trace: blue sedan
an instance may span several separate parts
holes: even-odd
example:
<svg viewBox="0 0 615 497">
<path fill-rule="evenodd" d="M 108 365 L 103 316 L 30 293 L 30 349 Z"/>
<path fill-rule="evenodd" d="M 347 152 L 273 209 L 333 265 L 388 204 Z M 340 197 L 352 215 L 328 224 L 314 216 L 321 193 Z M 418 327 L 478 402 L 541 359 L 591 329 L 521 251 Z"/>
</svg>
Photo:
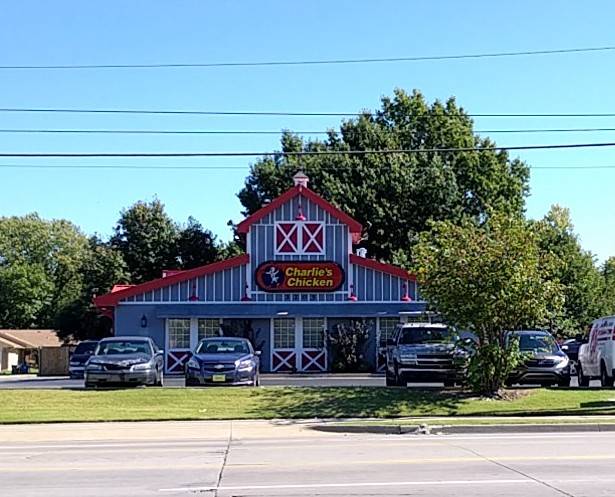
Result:
<svg viewBox="0 0 615 497">
<path fill-rule="evenodd" d="M 250 342 L 246 338 L 224 337 L 202 339 L 197 346 L 193 355 L 186 365 L 185 382 L 186 386 L 213 385 L 239 385 L 258 386 L 260 381 L 259 374 L 259 352 L 255 352 Z"/>
</svg>

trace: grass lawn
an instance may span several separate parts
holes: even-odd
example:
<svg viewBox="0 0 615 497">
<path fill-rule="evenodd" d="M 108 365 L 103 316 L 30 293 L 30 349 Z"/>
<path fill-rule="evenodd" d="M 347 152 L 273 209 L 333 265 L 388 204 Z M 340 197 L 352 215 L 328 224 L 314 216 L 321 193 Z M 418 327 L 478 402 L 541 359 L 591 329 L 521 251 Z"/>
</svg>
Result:
<svg viewBox="0 0 615 497">
<path fill-rule="evenodd" d="M 0 423 L 38 422 L 161 420 L 250 419 L 336 417 L 372 417 L 385 418 L 423 416 L 484 416 L 594 414 L 615 415 L 615 390 L 583 389 L 539 389 L 526 391 L 513 401 L 478 399 L 461 393 L 403 389 L 390 389 L 374 387 L 291 388 L 287 387 L 264 387 L 256 389 L 243 388 L 165 389 L 146 388 L 101 391 L 39 390 L 0 390 Z"/>
</svg>

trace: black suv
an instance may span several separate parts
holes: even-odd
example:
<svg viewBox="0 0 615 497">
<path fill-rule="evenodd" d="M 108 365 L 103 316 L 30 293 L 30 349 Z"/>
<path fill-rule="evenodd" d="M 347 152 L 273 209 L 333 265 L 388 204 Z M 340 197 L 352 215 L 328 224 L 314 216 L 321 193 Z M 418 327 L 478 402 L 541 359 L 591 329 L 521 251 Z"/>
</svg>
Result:
<svg viewBox="0 0 615 497">
<path fill-rule="evenodd" d="M 469 337 L 461 340 L 457 332 L 444 324 L 422 323 L 406 323 L 398 326 L 393 336 L 387 343 L 386 386 L 404 386 L 409 382 L 443 382 L 445 386 L 453 386 L 462 382 L 471 353 L 471 345 L 475 342 Z"/>
</svg>

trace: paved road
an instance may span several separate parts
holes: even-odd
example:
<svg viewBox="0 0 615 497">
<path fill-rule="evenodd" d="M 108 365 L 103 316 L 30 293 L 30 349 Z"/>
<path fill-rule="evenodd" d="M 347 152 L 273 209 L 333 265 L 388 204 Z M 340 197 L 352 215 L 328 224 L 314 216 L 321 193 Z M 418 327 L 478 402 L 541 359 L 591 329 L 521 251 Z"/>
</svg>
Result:
<svg viewBox="0 0 615 497">
<path fill-rule="evenodd" d="M 197 422 L 191 423 L 118 423 L 16 427 L 0 427 L 0 486 L 3 495 L 14 497 L 78 495 L 82 497 L 207 496 L 229 497 L 234 496 L 394 496 L 533 497 L 611 497 L 614 493 L 615 433 L 530 434 L 454 436 L 334 435 L 311 431 L 304 426 L 276 426 L 263 422 Z"/>
</svg>

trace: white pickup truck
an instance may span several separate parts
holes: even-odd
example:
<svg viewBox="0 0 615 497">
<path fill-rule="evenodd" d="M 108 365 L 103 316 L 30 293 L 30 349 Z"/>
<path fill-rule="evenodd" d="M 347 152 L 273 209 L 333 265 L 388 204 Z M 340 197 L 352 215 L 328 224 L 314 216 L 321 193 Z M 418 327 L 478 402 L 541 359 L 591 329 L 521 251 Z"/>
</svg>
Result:
<svg viewBox="0 0 615 497">
<path fill-rule="evenodd" d="M 588 343 L 582 344 L 579 350 L 579 362 L 577 370 L 579 386 L 588 386 L 590 380 L 599 378 L 603 387 L 612 387 L 615 380 L 615 316 L 609 316 L 598 319 L 593 322 L 589 336 Z"/>
</svg>

